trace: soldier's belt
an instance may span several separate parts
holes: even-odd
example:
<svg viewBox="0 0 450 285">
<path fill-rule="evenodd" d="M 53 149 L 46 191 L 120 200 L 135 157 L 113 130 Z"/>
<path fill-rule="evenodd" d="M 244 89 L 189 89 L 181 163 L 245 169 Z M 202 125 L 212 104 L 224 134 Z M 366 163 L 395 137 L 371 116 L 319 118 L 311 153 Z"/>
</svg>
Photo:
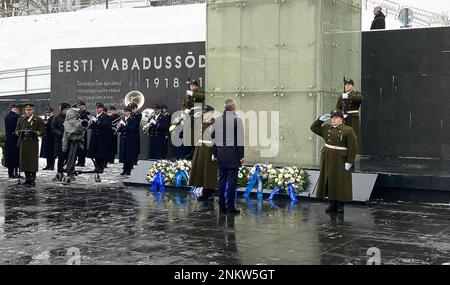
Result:
<svg viewBox="0 0 450 285">
<path fill-rule="evenodd" d="M 342 147 L 336 146 L 325 144 L 325 147 L 336 150 L 347 150 L 347 149 L 346 147 Z"/>
<path fill-rule="evenodd" d="M 208 144 L 212 144 L 212 141 L 202 140 L 197 141 L 200 143 Z"/>
<path fill-rule="evenodd" d="M 360 112 L 358 110 L 354 110 L 352 111 L 348 111 L 347 114 L 356 114 Z"/>
</svg>

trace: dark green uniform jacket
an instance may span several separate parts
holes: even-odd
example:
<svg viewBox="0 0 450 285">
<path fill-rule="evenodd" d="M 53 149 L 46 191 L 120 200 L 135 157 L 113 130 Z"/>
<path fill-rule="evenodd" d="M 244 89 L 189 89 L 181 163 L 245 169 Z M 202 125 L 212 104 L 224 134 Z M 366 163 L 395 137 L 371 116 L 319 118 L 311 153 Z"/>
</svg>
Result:
<svg viewBox="0 0 450 285">
<path fill-rule="evenodd" d="M 317 120 L 311 125 L 311 130 L 325 140 L 325 145 L 322 150 L 321 157 L 320 174 L 317 189 L 317 198 L 323 198 L 327 197 L 331 200 L 335 200 L 343 202 L 348 202 L 352 201 L 352 176 L 351 171 L 345 171 L 345 163 L 350 163 L 354 165 L 356 150 L 356 138 L 352 128 L 342 124 L 336 127 L 334 127 L 329 124 L 322 125 L 323 121 Z"/>
<path fill-rule="evenodd" d="M 345 120 L 345 125 L 352 127 L 354 131 L 357 138 L 357 154 L 362 154 L 362 141 L 361 137 L 360 114 L 360 107 L 363 101 L 363 97 L 361 92 L 353 90 L 349 95 L 348 99 L 343 99 L 341 95 L 339 98 L 336 107 L 336 109 L 343 111 L 345 115 L 349 115 Z"/>
<path fill-rule="evenodd" d="M 218 175 L 218 171 L 217 162 L 212 161 L 212 156 L 213 130 L 214 118 L 209 122 L 204 122 L 202 127 L 204 136 L 199 136 L 200 140 L 196 143 L 198 144 L 195 148 L 192 163 L 192 169 L 189 181 L 190 186 L 202 187 L 206 188 L 213 189 L 217 188 Z"/>
<path fill-rule="evenodd" d="M 39 141 L 38 137 L 43 135 L 45 126 L 43 120 L 39 117 L 33 115 L 31 121 L 29 122 L 27 117 L 23 116 L 19 118 L 17 124 L 16 129 L 16 133 L 20 139 L 20 171 L 25 172 L 38 172 L 39 162 Z M 19 132 L 22 130 L 31 130 L 26 132 Z"/>
</svg>

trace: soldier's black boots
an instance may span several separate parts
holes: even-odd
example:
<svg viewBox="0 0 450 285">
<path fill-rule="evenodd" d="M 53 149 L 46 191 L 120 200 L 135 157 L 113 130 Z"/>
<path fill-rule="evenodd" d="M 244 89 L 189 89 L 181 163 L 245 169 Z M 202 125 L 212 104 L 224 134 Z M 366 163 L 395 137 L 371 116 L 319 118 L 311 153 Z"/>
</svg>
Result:
<svg viewBox="0 0 450 285">
<path fill-rule="evenodd" d="M 340 213 L 344 213 L 344 203 L 342 202 L 337 202 L 337 212 Z"/>
<path fill-rule="evenodd" d="M 338 208 L 338 202 L 335 200 L 331 200 L 331 201 L 327 209 L 326 208 L 326 213 L 332 212 L 336 212 Z"/>
<path fill-rule="evenodd" d="M 228 208 L 227 210 L 227 214 L 235 215 L 239 215 L 241 211 L 239 209 L 235 208 Z"/>
</svg>

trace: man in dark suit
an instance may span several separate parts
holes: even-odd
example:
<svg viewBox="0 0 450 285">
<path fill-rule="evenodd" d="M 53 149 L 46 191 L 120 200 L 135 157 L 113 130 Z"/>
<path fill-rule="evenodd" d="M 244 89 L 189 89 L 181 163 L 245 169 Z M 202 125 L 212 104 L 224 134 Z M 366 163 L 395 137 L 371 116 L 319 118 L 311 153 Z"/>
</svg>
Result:
<svg viewBox="0 0 450 285">
<path fill-rule="evenodd" d="M 165 153 L 167 149 L 165 145 L 167 143 L 166 138 L 166 134 L 169 128 L 170 124 L 170 118 L 162 113 L 162 109 L 160 105 L 155 104 L 154 107 L 155 112 L 150 118 L 149 123 L 149 127 L 148 131 L 149 137 L 149 159 L 162 159 L 166 158 Z"/>
<path fill-rule="evenodd" d="M 96 115 L 90 118 L 91 123 L 89 129 L 91 130 L 91 134 L 88 151 L 88 157 L 93 158 L 95 162 L 96 167 L 95 172 L 103 173 L 105 162 L 109 157 L 110 131 L 112 127 L 112 123 L 110 118 L 104 111 L 105 107 L 103 103 L 96 103 Z"/>
<path fill-rule="evenodd" d="M 236 208 L 235 202 L 236 198 L 237 182 L 239 168 L 242 164 L 244 160 L 244 130 L 242 120 L 235 114 L 236 102 L 232 99 L 225 100 L 225 110 L 222 116 L 217 119 L 214 124 L 215 138 L 215 143 L 213 147 L 213 160 L 217 160 L 219 171 L 218 189 L 219 195 L 219 207 L 221 213 L 235 214 L 239 214 L 240 210 Z"/>
<path fill-rule="evenodd" d="M 54 151 L 55 155 L 58 159 L 57 168 L 57 173 L 62 173 L 66 158 L 66 156 L 62 150 L 62 142 L 64 131 L 64 123 L 66 115 L 67 110 L 70 108 L 70 104 L 66 103 L 62 103 L 60 106 L 60 113 L 52 121 L 51 126 L 51 130 L 54 136 Z"/>
<path fill-rule="evenodd" d="M 55 137 L 51 129 L 52 122 L 54 118 L 53 108 L 48 107 L 46 111 L 46 118 L 44 121 L 45 125 L 43 138 L 42 139 L 40 157 L 46 158 L 47 162 L 46 167 L 42 170 L 54 170 L 55 156 Z"/>
<path fill-rule="evenodd" d="M 19 137 L 16 135 L 15 131 L 20 114 L 20 106 L 16 104 L 13 104 L 10 112 L 5 118 L 5 165 L 8 169 L 8 174 L 9 178 L 19 178 L 19 150 L 18 141 Z"/>
</svg>

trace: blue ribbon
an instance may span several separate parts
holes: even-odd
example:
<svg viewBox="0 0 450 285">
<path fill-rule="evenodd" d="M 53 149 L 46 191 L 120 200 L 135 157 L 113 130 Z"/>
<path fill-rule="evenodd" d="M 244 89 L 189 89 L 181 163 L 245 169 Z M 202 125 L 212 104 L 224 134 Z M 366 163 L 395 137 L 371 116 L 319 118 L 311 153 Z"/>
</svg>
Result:
<svg viewBox="0 0 450 285">
<path fill-rule="evenodd" d="M 175 176 L 175 186 L 178 187 L 182 186 L 182 182 L 185 181 L 187 185 L 189 179 L 187 175 L 186 171 L 182 170 L 178 170 L 178 171 Z"/>
<path fill-rule="evenodd" d="M 291 200 L 290 204 L 288 206 L 288 213 L 291 214 L 294 212 L 295 206 L 297 202 L 298 201 Z"/>
<path fill-rule="evenodd" d="M 280 187 L 276 187 L 271 193 L 268 199 L 269 201 L 273 200 L 274 196 L 280 191 L 283 189 Z"/>
<path fill-rule="evenodd" d="M 159 192 L 153 191 L 152 193 L 155 199 L 156 203 L 161 204 L 163 203 L 164 198 L 164 194 L 163 192 Z"/>
<path fill-rule="evenodd" d="M 296 193 L 294 188 L 292 184 L 291 183 L 287 184 L 288 189 L 289 193 L 289 194 L 291 201 L 298 201 L 296 197 Z"/>
<path fill-rule="evenodd" d="M 257 183 L 258 200 L 260 197 L 262 200 L 262 186 L 263 188 L 262 178 L 260 173 L 260 169 L 259 165 L 257 165 L 255 171 L 255 173 L 253 174 L 251 179 L 248 185 L 244 194 L 244 198 L 248 198 L 250 194 L 256 183 Z"/>
<path fill-rule="evenodd" d="M 161 192 L 165 192 L 164 177 L 161 171 L 158 171 L 158 172 L 155 177 L 152 183 L 151 189 L 154 193 L 155 192 L 159 189 Z"/>
</svg>

